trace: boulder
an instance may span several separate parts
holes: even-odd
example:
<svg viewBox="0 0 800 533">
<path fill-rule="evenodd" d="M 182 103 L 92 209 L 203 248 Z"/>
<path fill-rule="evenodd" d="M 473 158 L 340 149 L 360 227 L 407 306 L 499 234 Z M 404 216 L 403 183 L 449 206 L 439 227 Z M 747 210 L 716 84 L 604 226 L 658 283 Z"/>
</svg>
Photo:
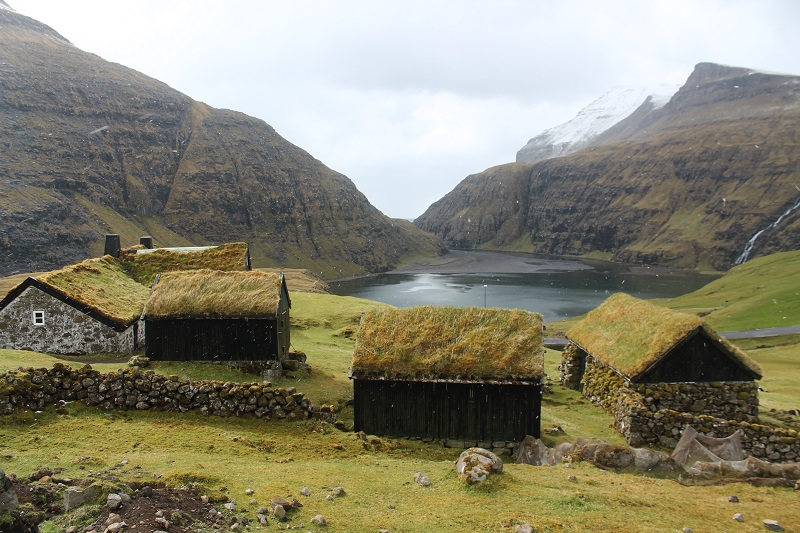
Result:
<svg viewBox="0 0 800 533">
<path fill-rule="evenodd" d="M 14 488 L 12 480 L 0 469 L 0 511 L 6 511 L 13 510 L 19 507 L 19 502 L 15 488 Z"/>
<path fill-rule="evenodd" d="M 470 448 L 461 453 L 456 463 L 456 470 L 461 480 L 466 483 L 471 484 L 483 482 L 493 473 L 502 473 L 503 469 L 503 462 L 497 455 L 492 452 L 482 448 Z"/>
<path fill-rule="evenodd" d="M 68 487 L 64 494 L 64 506 L 66 512 L 82 506 L 88 503 L 96 501 L 100 497 L 101 491 L 101 487 L 99 483 L 95 483 L 85 488 L 78 487 L 76 486 Z"/>
</svg>

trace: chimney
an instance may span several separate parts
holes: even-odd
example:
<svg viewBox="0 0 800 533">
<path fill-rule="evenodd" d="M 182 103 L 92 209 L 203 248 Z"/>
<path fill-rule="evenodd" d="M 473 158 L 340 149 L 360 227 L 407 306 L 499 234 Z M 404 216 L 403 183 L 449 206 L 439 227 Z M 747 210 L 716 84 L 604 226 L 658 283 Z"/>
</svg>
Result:
<svg viewBox="0 0 800 533">
<path fill-rule="evenodd" d="M 148 249 L 152 249 L 153 247 L 153 237 L 151 236 L 143 236 L 141 237 L 140 238 L 140 245 L 141 245 Z"/>
<path fill-rule="evenodd" d="M 110 255 L 119 258 L 121 249 L 120 240 L 120 234 L 105 234 L 105 242 L 104 255 Z"/>
</svg>

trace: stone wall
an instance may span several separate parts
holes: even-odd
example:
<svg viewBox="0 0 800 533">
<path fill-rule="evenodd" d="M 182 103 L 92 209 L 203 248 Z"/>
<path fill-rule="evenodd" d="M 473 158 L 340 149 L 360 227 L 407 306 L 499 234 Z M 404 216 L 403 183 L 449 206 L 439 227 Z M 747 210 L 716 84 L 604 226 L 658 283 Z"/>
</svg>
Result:
<svg viewBox="0 0 800 533">
<path fill-rule="evenodd" d="M 569 343 L 562 352 L 561 363 L 559 367 L 560 380 L 562 385 L 573 390 L 580 390 L 585 367 L 586 353 L 573 343 Z"/>
<path fill-rule="evenodd" d="M 711 416 L 728 420 L 746 421 L 753 423 L 758 422 L 758 386 L 755 381 L 749 382 L 667 383 L 630 385 L 632 389 L 642 395 L 645 406 L 651 411 L 670 410 Z"/>
<path fill-rule="evenodd" d="M 753 382 L 662 384 L 632 384 L 610 368 L 595 361 L 589 355 L 583 381 L 583 395 L 592 402 L 611 412 L 615 420 L 614 425 L 631 446 L 655 445 L 674 448 L 686 426 L 690 425 L 702 434 L 722 438 L 730 435 L 740 428 L 743 433 L 742 446 L 745 451 L 754 457 L 775 462 L 796 462 L 800 456 L 800 436 L 796 430 L 771 427 L 757 423 L 758 406 L 757 385 Z M 703 414 L 698 410 L 704 405 Z"/>
<path fill-rule="evenodd" d="M 50 369 L 24 369 L 0 374 L 0 415 L 7 415 L 19 410 L 41 410 L 58 404 L 62 401 L 77 401 L 106 410 L 133 410 L 194 411 L 213 416 L 254 416 L 259 418 L 296 420 L 313 417 L 333 421 L 335 416 L 331 407 L 318 408 L 293 387 L 285 388 L 273 388 L 269 382 L 235 383 L 212 381 L 193 381 L 175 376 L 163 376 L 150 371 L 144 372 L 135 367 L 113 373 L 102 374 L 87 365 L 78 371 L 58 362 Z"/>
<path fill-rule="evenodd" d="M 142 345 L 144 329 L 141 320 L 121 333 L 69 305 L 47 294 L 35 287 L 28 287 L 13 301 L 0 312 L 0 347 L 58 354 L 111 353 L 131 353 Z M 32 318 L 34 310 L 44 311 L 44 325 L 34 325 Z M 135 328 L 141 334 L 135 335 Z"/>
</svg>

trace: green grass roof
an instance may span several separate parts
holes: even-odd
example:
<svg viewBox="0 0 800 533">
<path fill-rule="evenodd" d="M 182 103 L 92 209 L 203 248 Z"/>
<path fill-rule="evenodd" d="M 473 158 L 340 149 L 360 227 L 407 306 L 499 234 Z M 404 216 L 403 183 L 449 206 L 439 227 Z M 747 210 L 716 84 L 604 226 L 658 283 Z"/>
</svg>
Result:
<svg viewBox="0 0 800 533">
<path fill-rule="evenodd" d="M 282 284 L 279 274 L 256 271 L 238 272 L 203 269 L 199 270 L 170 272 L 163 273 L 154 287 L 145 312 L 147 317 L 210 317 L 214 318 L 233 317 L 262 317 L 275 316 L 277 313 Z"/>
<path fill-rule="evenodd" d="M 35 279 L 55 289 L 72 299 L 120 323 L 129 323 L 139 318 L 149 295 L 149 289 L 130 278 L 123 270 L 118 261 L 108 255 L 101 258 L 91 259 L 40 275 Z"/>
<path fill-rule="evenodd" d="M 415 308 L 376 310 L 365 314 L 358 332 L 351 370 L 355 376 L 366 377 L 479 380 L 484 379 L 515 380 L 538 380 L 544 375 L 543 358 L 544 354 L 541 315 L 520 310 L 421 306 Z"/>
<path fill-rule="evenodd" d="M 615 369 L 625 376 L 634 379 L 669 352 L 671 348 L 698 328 L 702 328 L 708 336 L 723 345 L 731 354 L 748 368 L 761 376 L 761 368 L 738 348 L 731 344 L 697 316 L 678 312 L 633 297 L 623 293 L 616 293 L 591 312 L 580 322 L 567 331 L 567 337 L 579 345 L 599 361 Z"/>
<path fill-rule="evenodd" d="M 121 256 L 121 263 L 131 277 L 143 284 L 150 285 L 157 274 L 165 272 L 205 269 L 227 271 L 245 271 L 246 267 L 245 259 L 248 252 L 248 245 L 244 243 L 229 243 L 205 249 L 186 251 L 177 251 L 169 249 L 158 249 L 144 253 L 137 253 L 137 248 L 126 249 Z"/>
</svg>

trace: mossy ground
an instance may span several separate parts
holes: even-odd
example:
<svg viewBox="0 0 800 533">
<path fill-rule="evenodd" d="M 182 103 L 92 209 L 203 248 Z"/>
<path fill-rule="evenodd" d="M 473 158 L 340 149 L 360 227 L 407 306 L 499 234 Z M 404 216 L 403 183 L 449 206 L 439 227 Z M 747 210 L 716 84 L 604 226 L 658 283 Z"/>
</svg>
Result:
<svg viewBox="0 0 800 533">
<path fill-rule="evenodd" d="M 243 492 L 251 487 L 260 506 L 276 496 L 299 496 L 299 490 L 307 485 L 313 493 L 289 524 L 305 523 L 318 512 L 326 516 L 329 531 L 373 532 L 383 528 L 395 531 L 513 531 L 513 524 L 529 522 L 539 531 L 680 531 L 684 526 L 700 531 L 727 529 L 758 530 L 762 519 L 773 518 L 789 528 L 800 522 L 797 494 L 790 489 L 760 488 L 743 484 L 689 488 L 670 480 L 602 470 L 581 462 L 572 467 L 535 467 L 507 464 L 505 472 L 486 486 L 471 489 L 458 483 L 452 464 L 460 451 L 408 440 L 376 438 L 365 441 L 320 421 L 287 422 L 207 417 L 191 413 L 103 412 L 72 403 L 62 415 L 52 410 L 2 417 L 0 428 L 0 463 L 5 471 L 26 475 L 41 466 L 66 467 L 65 476 L 80 478 L 128 460 L 126 467 L 113 471 L 124 481 L 160 480 L 176 485 L 198 480 L 212 493 L 239 501 L 253 519 L 256 506 L 242 504 L 251 498 Z M 292 348 L 306 352 L 311 372 L 284 377 L 278 384 L 293 385 L 317 403 L 345 404 L 352 391 L 347 375 L 355 342 L 349 334 L 363 312 L 385 305 L 361 299 L 320 294 L 292 293 Z M 800 377 L 796 359 L 800 336 L 736 342 L 764 368 L 762 408 L 791 409 L 800 405 L 795 384 Z M 542 404 L 542 429 L 560 426 L 563 431 L 543 438 L 548 445 L 592 435 L 621 445 L 622 437 L 611 428 L 611 417 L 582 399 L 578 393 L 555 385 Z M 155 364 L 156 372 L 229 380 L 251 380 L 251 376 L 212 365 Z M 22 366 L 49 366 L 57 359 L 44 354 L 0 349 L 0 370 Z M 107 372 L 124 366 L 124 358 L 95 357 L 93 367 Z M 548 350 L 545 355 L 545 372 L 554 379 L 561 353 Z M 344 486 L 347 496 L 327 502 L 327 487 Z M 412 481 L 417 470 L 432 478 L 433 484 L 425 489 Z M 745 524 L 733 523 L 730 517 L 740 511 L 746 518 Z M 347 423 L 353 415 L 345 408 L 339 414 Z M 82 358 L 70 357 L 70 364 L 83 365 Z M 733 493 L 741 500 L 737 505 L 727 501 Z M 265 530 L 278 530 L 274 521 Z"/>
</svg>

